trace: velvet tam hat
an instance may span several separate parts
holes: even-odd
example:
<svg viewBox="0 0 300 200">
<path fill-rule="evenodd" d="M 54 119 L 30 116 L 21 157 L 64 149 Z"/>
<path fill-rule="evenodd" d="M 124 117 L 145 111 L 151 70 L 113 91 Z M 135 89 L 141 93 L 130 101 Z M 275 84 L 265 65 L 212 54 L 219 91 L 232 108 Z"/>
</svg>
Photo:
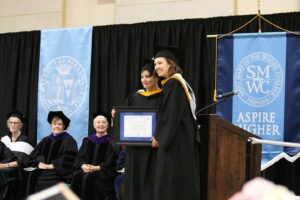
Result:
<svg viewBox="0 0 300 200">
<path fill-rule="evenodd" d="M 26 118 L 24 114 L 20 111 L 16 109 L 12 111 L 8 113 L 7 113 L 6 117 L 7 115 L 7 120 L 11 117 L 16 117 L 23 123 L 25 122 Z"/>
<path fill-rule="evenodd" d="M 102 116 L 106 118 L 108 122 L 109 126 L 111 123 L 111 115 L 103 111 L 96 111 L 98 112 L 94 112 L 92 116 L 93 116 L 93 120 L 94 119 L 98 116 Z"/>
<path fill-rule="evenodd" d="M 54 117 L 58 117 L 58 118 L 62 119 L 63 122 L 65 126 L 65 129 L 67 129 L 67 127 L 68 127 L 70 123 L 70 119 L 61 111 L 50 111 L 48 114 L 47 122 L 48 121 L 51 125 L 52 120 Z"/>
</svg>

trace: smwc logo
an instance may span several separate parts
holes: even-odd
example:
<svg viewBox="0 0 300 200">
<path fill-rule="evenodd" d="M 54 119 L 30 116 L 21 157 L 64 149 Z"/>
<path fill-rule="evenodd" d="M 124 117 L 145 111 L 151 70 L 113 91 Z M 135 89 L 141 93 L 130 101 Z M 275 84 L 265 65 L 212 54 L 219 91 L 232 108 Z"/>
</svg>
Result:
<svg viewBox="0 0 300 200">
<path fill-rule="evenodd" d="M 262 107 L 267 105 L 274 101 L 280 92 L 282 87 L 283 78 L 282 71 L 281 67 L 278 61 L 271 55 L 267 53 L 263 52 L 256 52 L 243 58 L 237 67 L 234 77 L 234 86 L 236 90 L 240 91 L 239 98 L 246 104 L 255 107 Z"/>
</svg>

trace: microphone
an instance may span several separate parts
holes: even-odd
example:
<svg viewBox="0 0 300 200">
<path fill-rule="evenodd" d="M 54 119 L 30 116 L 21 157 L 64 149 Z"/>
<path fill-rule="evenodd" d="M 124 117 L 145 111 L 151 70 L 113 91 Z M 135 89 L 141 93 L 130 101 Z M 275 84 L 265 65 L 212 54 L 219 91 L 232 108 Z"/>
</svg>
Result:
<svg viewBox="0 0 300 200">
<path fill-rule="evenodd" d="M 218 95 L 217 95 L 216 99 L 217 97 L 217 101 L 210 104 L 204 107 L 196 112 L 196 115 L 198 115 L 203 111 L 222 102 L 227 101 L 229 97 L 236 95 L 237 95 L 241 92 L 237 90 L 238 91 L 233 91 L 225 93 Z"/>
<path fill-rule="evenodd" d="M 218 95 L 217 94 L 217 99 L 221 99 L 230 97 L 236 95 L 240 94 L 239 93 L 239 91 L 232 91 L 230 92 L 225 93 Z"/>
</svg>

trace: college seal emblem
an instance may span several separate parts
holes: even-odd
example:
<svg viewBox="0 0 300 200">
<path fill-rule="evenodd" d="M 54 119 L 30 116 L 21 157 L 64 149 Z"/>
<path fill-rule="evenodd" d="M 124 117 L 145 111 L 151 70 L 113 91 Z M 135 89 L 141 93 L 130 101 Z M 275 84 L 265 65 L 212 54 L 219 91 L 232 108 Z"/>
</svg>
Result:
<svg viewBox="0 0 300 200">
<path fill-rule="evenodd" d="M 88 88 L 87 85 L 87 79 L 86 74 L 83 67 L 75 58 L 67 56 L 61 56 L 63 57 L 58 57 L 52 60 L 44 67 L 40 76 L 39 86 L 40 92 L 40 99 L 43 109 L 47 112 L 51 110 L 62 110 L 66 115 L 71 116 L 73 115 L 83 102 L 87 93 Z"/>
<path fill-rule="evenodd" d="M 253 107 L 263 107 L 269 104 L 276 99 L 280 92 L 282 87 L 283 79 L 283 75 L 282 71 L 281 66 L 277 60 L 271 55 L 267 53 L 263 52 L 255 52 L 243 58 L 237 67 L 234 76 L 234 84 L 235 90 L 239 91 L 238 97 L 246 104 Z"/>
</svg>

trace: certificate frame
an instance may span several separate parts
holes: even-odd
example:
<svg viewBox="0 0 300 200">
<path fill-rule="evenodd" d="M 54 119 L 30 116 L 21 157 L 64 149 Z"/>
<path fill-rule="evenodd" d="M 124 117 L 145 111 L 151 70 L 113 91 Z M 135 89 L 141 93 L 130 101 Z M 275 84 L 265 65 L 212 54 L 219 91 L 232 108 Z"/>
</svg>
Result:
<svg viewBox="0 0 300 200">
<path fill-rule="evenodd" d="M 158 109 L 153 107 L 149 107 L 127 106 L 116 106 L 116 113 L 113 121 L 114 131 L 116 136 L 116 140 L 117 144 L 122 145 L 145 146 L 151 146 L 151 138 L 155 135 L 156 131 L 156 126 L 158 118 Z"/>
</svg>

